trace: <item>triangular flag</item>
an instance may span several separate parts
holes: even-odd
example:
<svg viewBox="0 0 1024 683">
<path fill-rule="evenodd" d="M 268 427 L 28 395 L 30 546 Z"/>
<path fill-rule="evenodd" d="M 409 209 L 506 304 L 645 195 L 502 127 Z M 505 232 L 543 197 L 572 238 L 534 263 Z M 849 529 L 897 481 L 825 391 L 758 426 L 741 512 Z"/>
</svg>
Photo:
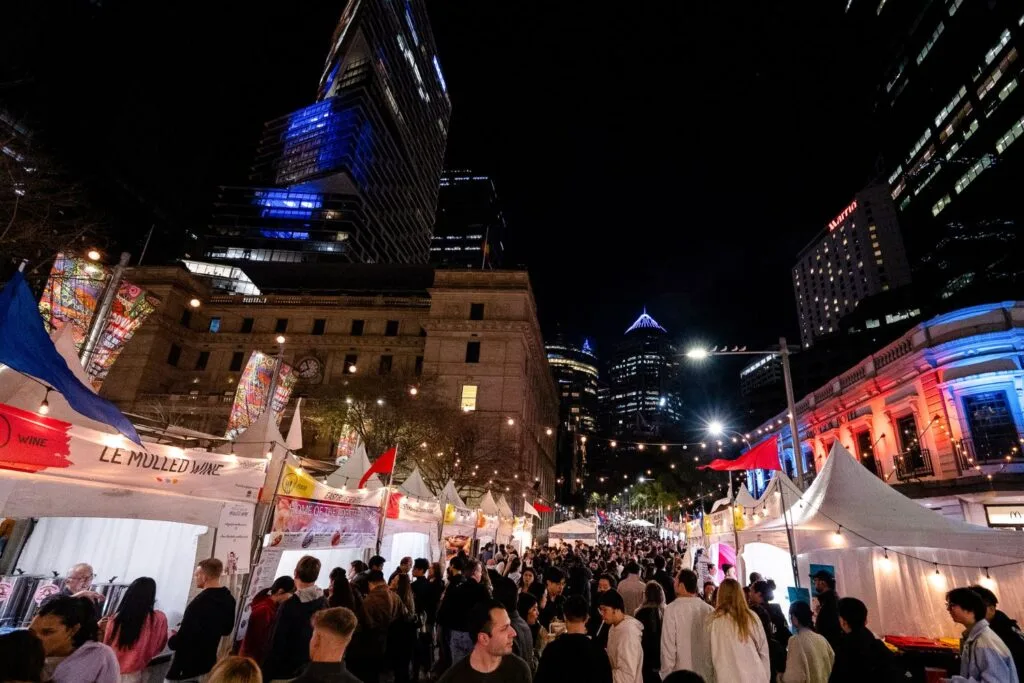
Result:
<svg viewBox="0 0 1024 683">
<path fill-rule="evenodd" d="M 552 512 L 552 507 L 545 505 L 538 500 L 533 502 L 533 508 L 537 511 L 543 513 Z"/>
<path fill-rule="evenodd" d="M 303 448 L 301 424 L 300 408 L 302 400 L 301 396 L 297 401 L 285 442 L 286 447 L 293 452 Z"/>
<path fill-rule="evenodd" d="M 361 477 L 357 488 L 363 488 L 367 480 L 375 473 L 391 473 L 394 468 L 397 452 L 397 447 L 392 447 L 378 458 Z"/>
<path fill-rule="evenodd" d="M 715 459 L 707 465 L 700 466 L 696 469 L 709 469 L 719 471 L 734 471 L 760 469 L 781 471 L 778 454 L 778 436 L 776 435 L 749 449 L 739 457 L 733 460 L 721 459 Z"/>
<path fill-rule="evenodd" d="M 524 513 L 530 515 L 534 516 L 539 518 L 541 516 L 537 509 L 528 501 L 524 501 Z"/>
</svg>

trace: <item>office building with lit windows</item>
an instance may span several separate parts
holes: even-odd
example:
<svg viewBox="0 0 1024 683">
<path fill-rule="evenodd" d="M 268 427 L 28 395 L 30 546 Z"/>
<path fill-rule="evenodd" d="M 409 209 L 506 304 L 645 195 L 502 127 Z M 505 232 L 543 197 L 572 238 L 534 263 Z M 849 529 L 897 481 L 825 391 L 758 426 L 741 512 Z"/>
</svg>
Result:
<svg viewBox="0 0 1024 683">
<path fill-rule="evenodd" d="M 445 171 L 441 176 L 430 258 L 431 263 L 443 266 L 473 268 L 501 268 L 505 249 L 506 224 L 498 199 L 494 183 L 490 177 L 467 170 Z"/>
<path fill-rule="evenodd" d="M 833 217 L 818 236 L 801 252 L 791 272 L 797 305 L 802 344 L 806 347 L 812 345 L 815 339 L 839 331 L 839 320 L 853 311 L 859 302 L 870 296 L 910 283 L 910 270 L 903 244 L 895 207 L 885 185 L 871 185 L 856 194 L 850 203 Z"/>
<path fill-rule="evenodd" d="M 1024 277 L 1021 267 L 1024 245 L 1018 228 L 1024 215 L 1024 193 L 1020 193 L 1020 179 L 1024 173 L 1024 143 L 1015 144 L 1024 134 L 1024 54 L 1024 5 L 1007 1 L 938 0 L 926 3 L 905 3 L 856 0 L 850 11 L 874 38 L 872 44 L 892 58 L 877 88 L 876 120 L 884 172 L 882 176 L 897 207 L 907 249 L 915 266 L 915 280 L 948 305 L 992 300 L 1015 295 Z"/>
<path fill-rule="evenodd" d="M 608 391 L 603 395 L 602 413 L 605 431 L 614 436 L 628 435 L 649 437 L 670 434 L 679 428 L 682 418 L 682 401 L 680 397 L 680 359 L 678 350 L 672 342 L 666 329 L 645 311 L 627 329 L 623 338 L 611 351 L 607 364 Z"/>
<path fill-rule="evenodd" d="M 568 431 L 580 433 L 592 433 L 597 429 L 598 395 L 598 359 L 589 341 L 584 339 L 582 345 L 575 344 L 562 334 L 544 345 L 549 365 L 559 391 L 560 399 L 560 423 Z"/>
<path fill-rule="evenodd" d="M 243 265 L 249 262 L 297 262 L 426 263 L 428 256 L 450 112 L 450 105 L 424 0 L 349 0 L 334 34 L 315 103 L 265 124 L 252 169 L 253 187 L 222 187 L 204 246 L 196 250 L 206 259 Z"/>
</svg>

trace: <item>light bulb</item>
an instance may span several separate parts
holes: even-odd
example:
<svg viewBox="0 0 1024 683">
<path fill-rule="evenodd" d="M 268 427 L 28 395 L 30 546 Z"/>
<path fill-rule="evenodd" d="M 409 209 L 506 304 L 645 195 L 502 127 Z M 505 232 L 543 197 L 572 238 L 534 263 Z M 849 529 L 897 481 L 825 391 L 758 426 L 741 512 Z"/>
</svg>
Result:
<svg viewBox="0 0 1024 683">
<path fill-rule="evenodd" d="M 266 458 L 269 459 L 267 460 L 272 459 L 273 455 L 273 451 L 274 450 L 270 449 L 266 452 Z"/>
<path fill-rule="evenodd" d="M 90 249 L 87 253 L 88 258 L 93 261 L 97 261 L 102 257 L 99 251 L 95 249 Z"/>
<path fill-rule="evenodd" d="M 48 415 L 50 410 L 47 398 L 44 398 L 38 407 L 37 412 L 41 415 Z"/>
<path fill-rule="evenodd" d="M 201 306 L 201 301 L 197 298 L 191 298 L 189 302 L 189 306 L 193 308 L 197 308 Z"/>
</svg>

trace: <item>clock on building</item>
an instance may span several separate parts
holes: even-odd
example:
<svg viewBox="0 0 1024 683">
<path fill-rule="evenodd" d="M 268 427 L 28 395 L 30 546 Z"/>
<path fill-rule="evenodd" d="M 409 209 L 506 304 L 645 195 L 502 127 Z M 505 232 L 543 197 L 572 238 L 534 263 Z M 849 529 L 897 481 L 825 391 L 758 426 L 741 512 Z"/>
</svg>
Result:
<svg viewBox="0 0 1024 683">
<path fill-rule="evenodd" d="M 299 361 L 296 367 L 297 376 L 303 380 L 314 380 L 321 377 L 323 368 L 321 361 L 314 357 L 308 357 Z"/>
</svg>

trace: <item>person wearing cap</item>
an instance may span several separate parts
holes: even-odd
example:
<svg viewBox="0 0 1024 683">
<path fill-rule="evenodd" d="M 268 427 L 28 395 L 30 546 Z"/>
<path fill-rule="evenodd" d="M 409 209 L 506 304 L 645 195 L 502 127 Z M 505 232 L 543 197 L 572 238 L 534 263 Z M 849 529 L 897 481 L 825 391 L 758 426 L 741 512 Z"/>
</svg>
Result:
<svg viewBox="0 0 1024 683">
<path fill-rule="evenodd" d="M 835 579 L 831 572 L 821 569 L 811 576 L 815 589 L 819 607 L 815 623 L 815 627 L 818 633 L 826 638 L 832 648 L 836 650 L 843 636 L 843 631 L 839 624 L 838 597 L 835 591 Z"/>
</svg>

